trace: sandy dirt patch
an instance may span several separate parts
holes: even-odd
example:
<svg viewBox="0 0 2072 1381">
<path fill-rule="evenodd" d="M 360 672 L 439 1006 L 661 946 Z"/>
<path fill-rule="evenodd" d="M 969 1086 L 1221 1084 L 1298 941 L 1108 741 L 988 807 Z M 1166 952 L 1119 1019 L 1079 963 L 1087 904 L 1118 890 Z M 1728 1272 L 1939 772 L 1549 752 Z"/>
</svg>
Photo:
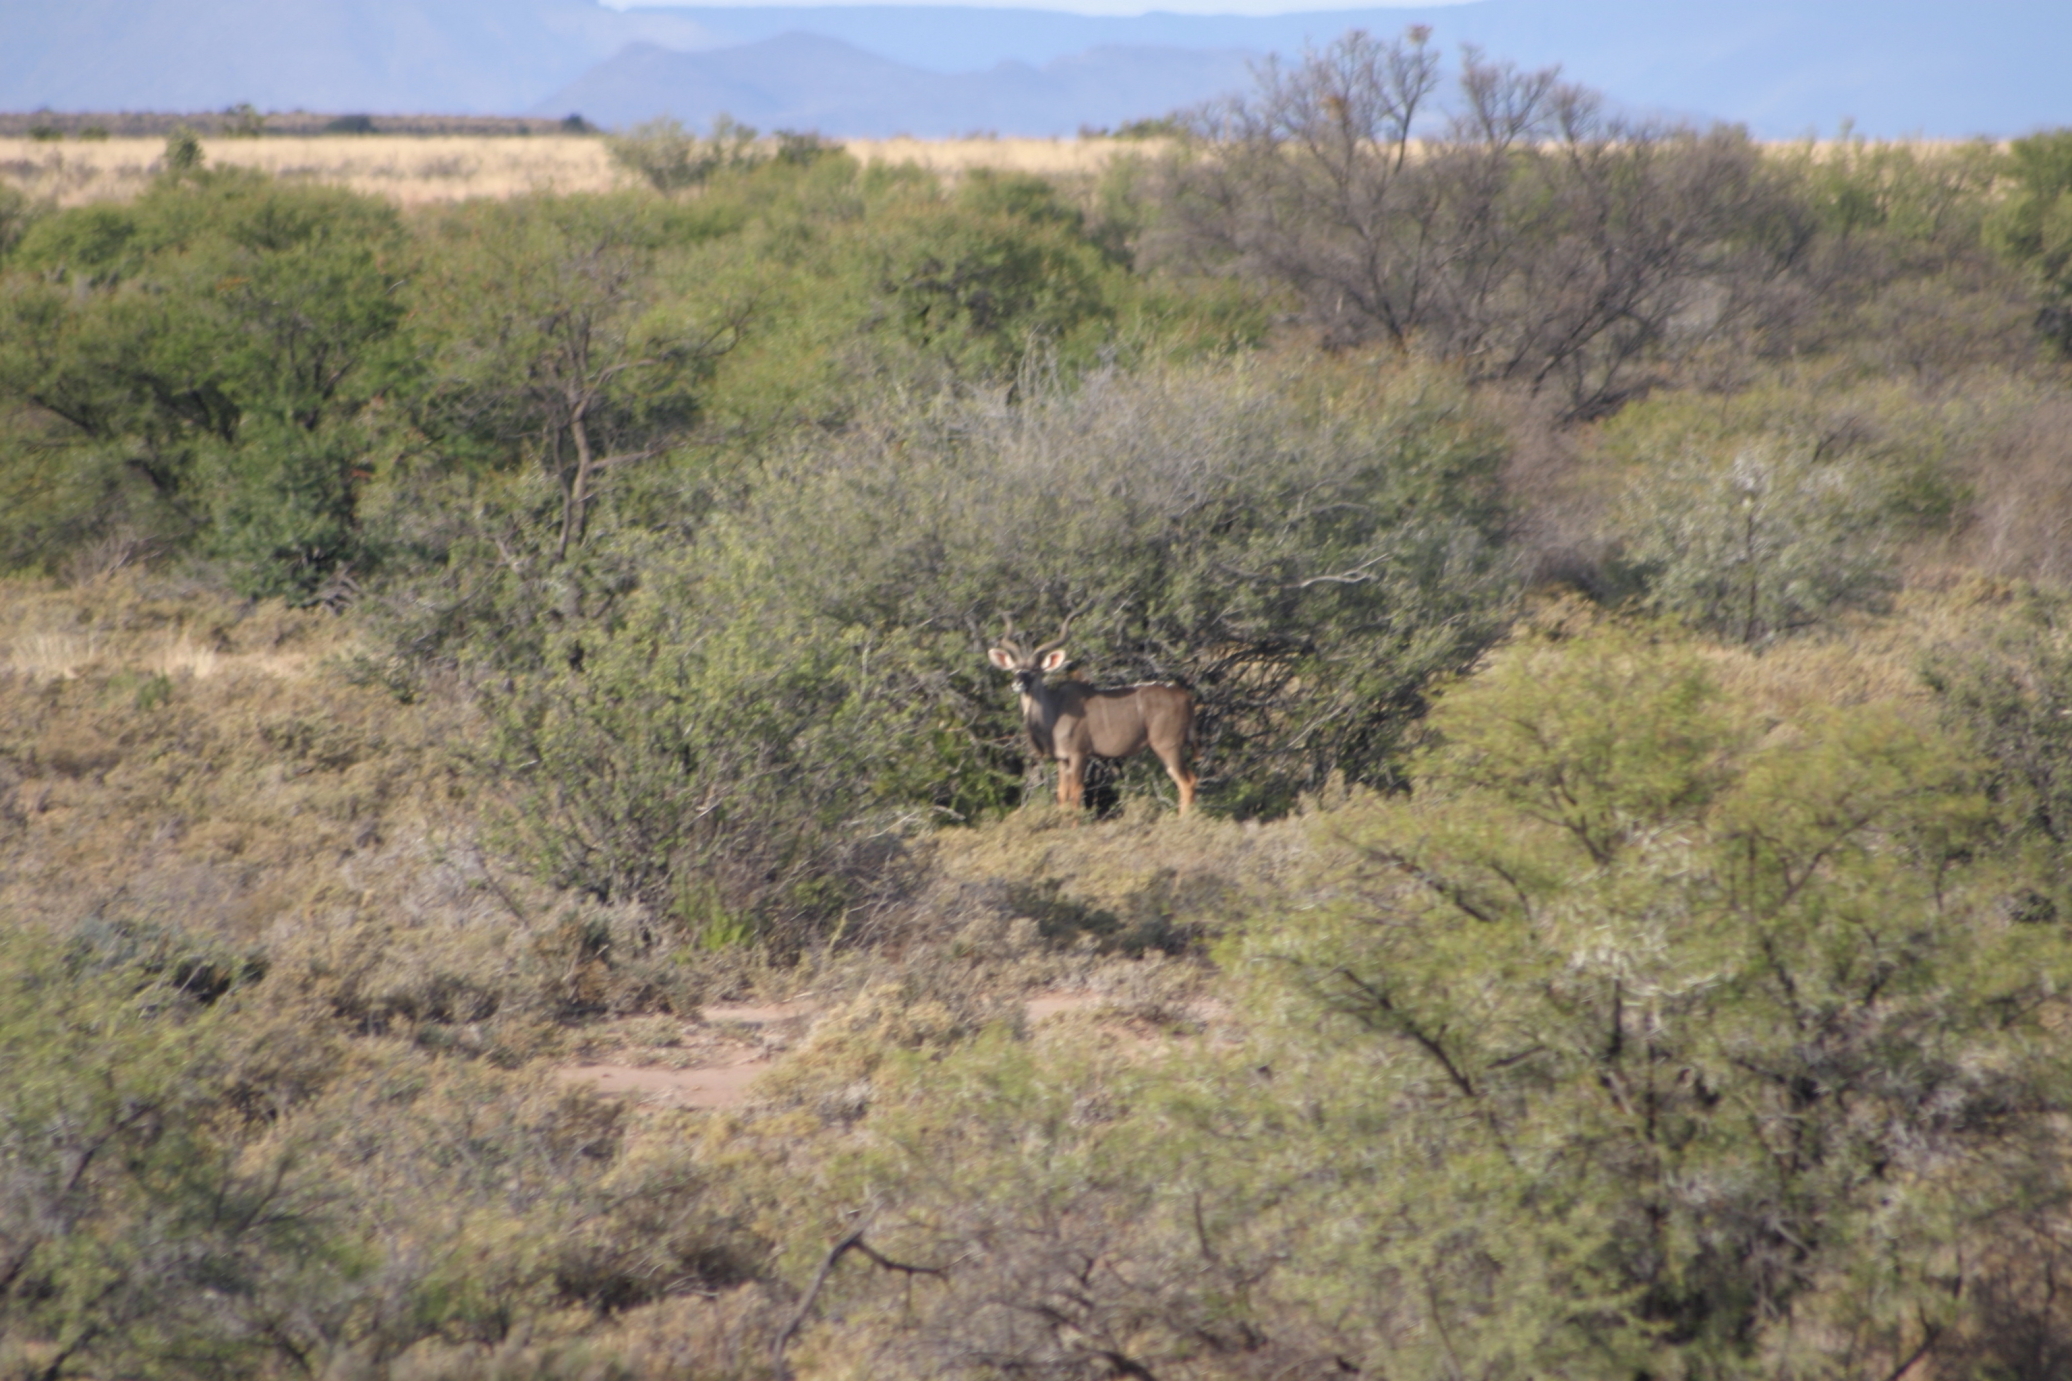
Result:
<svg viewBox="0 0 2072 1381">
<path fill-rule="evenodd" d="M 796 998 L 784 1003 L 767 1005 L 715 1005 L 702 1008 L 701 1015 L 706 1025 L 740 1024 L 756 1027 L 774 1026 L 787 1022 L 809 1020 L 819 1009 L 810 998 Z"/>
<path fill-rule="evenodd" d="M 1034 996 L 1026 1001 L 1027 1018 L 1031 1024 L 1039 1023 L 1047 1018 L 1068 1012 L 1088 1009 L 1097 1005 L 1101 1000 L 1096 994 L 1080 992 L 1076 993 L 1053 992 Z"/>
<path fill-rule="evenodd" d="M 611 1064 L 581 1065 L 560 1069 L 556 1075 L 567 1083 L 588 1085 L 605 1094 L 630 1097 L 660 1106 L 696 1109 L 721 1109 L 742 1104 L 752 1081 L 771 1066 L 769 1059 L 757 1059 L 740 1065 L 679 1070 Z"/>
<path fill-rule="evenodd" d="M 700 1021 L 690 1025 L 687 1046 L 694 1062 L 682 1068 L 604 1060 L 586 1061 L 560 1068 L 555 1075 L 565 1083 L 586 1085 L 608 1095 L 626 1097 L 657 1106 L 690 1109 L 725 1109 L 745 1103 L 752 1084 L 804 1031 L 819 1008 L 809 997 L 778 1004 L 709 1006 L 701 1010 Z M 1048 992 L 1031 997 L 1026 1004 L 1028 1020 L 1033 1025 L 1056 1015 L 1096 1007 L 1103 999 L 1095 993 Z"/>
</svg>

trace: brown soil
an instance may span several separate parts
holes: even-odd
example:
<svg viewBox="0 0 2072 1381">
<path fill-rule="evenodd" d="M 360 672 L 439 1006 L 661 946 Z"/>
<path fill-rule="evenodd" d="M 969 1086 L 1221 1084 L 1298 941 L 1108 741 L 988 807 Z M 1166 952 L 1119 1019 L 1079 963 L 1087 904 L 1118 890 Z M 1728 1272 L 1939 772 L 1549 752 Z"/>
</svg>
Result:
<svg viewBox="0 0 2072 1381">
<path fill-rule="evenodd" d="M 704 1062 L 680 1069 L 603 1061 L 564 1066 L 556 1076 L 568 1083 L 586 1084 L 606 1094 L 633 1098 L 660 1106 L 693 1109 L 723 1109 L 743 1104 L 753 1082 L 788 1044 L 784 1029 L 801 1030 L 818 1010 L 808 998 L 780 1004 L 706 1007 L 693 1031 L 695 1048 L 716 1052 Z M 1100 1000 L 1095 994 L 1054 992 L 1036 995 L 1027 1001 L 1028 1017 L 1032 1024 L 1062 1013 L 1091 1007 Z"/>
<path fill-rule="evenodd" d="M 557 1075 L 570 1083 L 588 1083 L 604 1094 L 626 1096 L 668 1107 L 714 1109 L 740 1105 L 752 1080 L 770 1066 L 768 1059 L 757 1059 L 744 1064 L 724 1067 L 671 1070 L 666 1068 L 605 1064 L 565 1067 Z"/>
<path fill-rule="evenodd" d="M 1092 993 L 1045 993 L 1028 999 L 1026 1005 L 1028 1020 L 1032 1023 L 1042 1022 L 1045 1018 L 1069 1011 L 1081 1010 L 1094 1005 L 1097 999 Z"/>
<path fill-rule="evenodd" d="M 705 1024 L 712 1025 L 735 1023 L 761 1027 L 813 1016 L 818 1010 L 811 1000 L 802 998 L 779 1004 L 767 1005 L 708 1006 L 702 1009 L 702 1018 Z"/>
</svg>

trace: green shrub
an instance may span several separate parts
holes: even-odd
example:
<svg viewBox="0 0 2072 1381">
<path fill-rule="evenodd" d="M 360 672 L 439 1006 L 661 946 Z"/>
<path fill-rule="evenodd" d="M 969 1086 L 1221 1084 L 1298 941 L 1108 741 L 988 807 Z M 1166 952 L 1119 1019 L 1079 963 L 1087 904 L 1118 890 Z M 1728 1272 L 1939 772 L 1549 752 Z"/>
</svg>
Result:
<svg viewBox="0 0 2072 1381">
<path fill-rule="evenodd" d="M 817 1213 L 864 1231 L 877 1257 L 840 1268 L 821 1307 L 843 1321 L 806 1336 L 801 1355 L 824 1365 L 836 1350 L 902 1376 L 964 1376 L 977 1366 L 1097 1374 L 1666 1375 L 1731 1378 L 1883 1376 L 1922 1360 L 2025 1376 L 2064 1347 L 2066 1320 L 2039 1281 L 2063 1267 L 2054 1214 L 2066 1188 L 2056 1129 L 2072 1085 L 2056 1029 L 2072 946 L 2063 924 L 2009 924 L 2003 902 L 2024 879 L 1963 751 L 1906 709 L 1810 705 L 1781 722 L 1713 673 L 1731 664 L 1742 687 L 1769 665 L 1645 628 L 1520 637 L 1443 697 L 1409 797 L 1358 796 L 1315 812 L 1305 871 L 1223 946 L 1251 1025 L 1233 1048 L 1173 1046 L 1155 1063 L 1097 1043 L 985 1040 L 873 1073 L 869 1134 L 813 1160 Z M 912 1287 L 885 1260 L 930 1273 Z"/>
<path fill-rule="evenodd" d="M 635 944 L 659 949 L 752 934 L 794 948 L 900 883 L 900 838 L 933 821 L 973 821 L 1019 799 L 1026 785 L 1014 698 L 982 658 L 1008 613 L 1030 625 L 1077 609 L 1073 650 L 1103 679 L 1183 678 L 1198 690 L 1201 758 L 1220 810 L 1275 813 L 1333 778 L 1389 784 L 1429 680 L 1465 666 L 1502 626 L 1512 587 L 1497 545 L 1496 438 L 1446 379 L 1411 374 L 1384 385 L 1359 421 L 1265 370 L 1206 368 L 1052 388 L 1009 412 L 977 405 L 885 409 L 847 438 L 805 441 L 736 506 L 711 513 L 687 546 L 622 530 L 591 544 L 554 585 L 512 575 L 451 615 L 479 625 L 482 650 L 490 738 L 477 763 L 511 798 L 502 843 L 542 882 L 645 908 L 655 928 Z M 1177 943 L 1147 917 L 1131 919 L 1129 945 Z"/>
<path fill-rule="evenodd" d="M 1983 139 L 1953 144 L 1910 141 L 1874 142 L 1846 133 L 1839 139 L 1817 143 L 1808 141 L 1781 157 L 1782 166 L 1799 184 L 1809 210 L 1822 228 L 1845 239 L 1883 236 L 1916 252 L 1949 260 L 1978 245 L 1995 180 L 2000 175 L 2001 155 L 1991 142 Z"/>
<path fill-rule="evenodd" d="M 32 201 L 26 193 L 12 186 L 0 186 L 0 264 L 4 264 L 6 258 L 44 209 Z"/>
<path fill-rule="evenodd" d="M 1890 706 L 1808 711 L 1772 728 L 1721 693 L 1696 651 L 1633 634 L 1598 634 L 1567 642 L 1520 641 L 1439 705 L 1432 720 L 1444 743 L 1425 764 L 1414 800 L 1362 809 L 1325 826 L 1342 851 L 1331 902 L 1246 939 L 1266 995 L 1307 992 L 1288 1030 L 1299 1047 L 1312 1012 L 1337 1012 L 1350 1048 L 1306 1068 L 1300 1088 L 1350 1091 L 1322 1120 L 1366 1153 L 1345 1159 L 1334 1203 L 1371 1202 L 1373 1233 L 1350 1232 L 1300 1269 L 1320 1306 L 1354 1279 L 1415 1282 L 1376 1316 L 1365 1365 L 1438 1376 L 1474 1357 L 1476 1369 L 1607 1369 L 1721 1376 L 1844 1375 L 1871 1364 L 1888 1371 L 1960 1326 L 1967 1307 L 1943 1283 L 1959 1262 L 2053 1250 L 2039 1233 L 2061 1169 L 2042 1128 L 2072 1088 L 2054 1042 L 2036 1039 L 2071 951 L 2063 927 L 2007 926 L 1999 909 L 2012 883 L 1970 763 L 1942 736 Z"/>
<path fill-rule="evenodd" d="M 180 125 L 168 136 L 163 156 L 164 167 L 167 174 L 175 178 L 196 172 L 200 169 L 205 157 L 198 132 L 185 125 Z"/>
<path fill-rule="evenodd" d="M 44 219 L 24 238 L 0 287 L 0 399 L 42 424 L 61 452 L 24 447 L 7 458 L 14 467 L 68 469 L 82 478 L 22 515 L 45 532 L 100 539 L 122 526 L 174 542 L 207 530 L 203 546 L 233 560 L 233 580 L 249 593 L 313 598 L 324 578 L 359 554 L 355 504 L 369 469 L 367 439 L 352 424 L 406 364 L 393 349 L 403 309 L 394 291 L 402 248 L 398 217 L 386 204 L 328 188 L 288 188 L 235 168 L 162 180 L 129 208 L 84 208 Z"/>
<path fill-rule="evenodd" d="M 768 156 L 757 145 L 757 131 L 722 114 L 715 118 L 711 136 L 700 139 L 671 117 L 662 116 L 607 138 L 607 147 L 614 162 L 646 179 L 659 192 L 670 193 L 703 183 L 719 170 L 751 168 Z M 792 154 L 792 161 L 811 161 L 799 156 L 806 146 L 796 142 L 781 146 Z"/>
<path fill-rule="evenodd" d="M 2055 593 L 2031 589 L 2017 592 L 2003 607 L 1975 609 L 1965 634 L 1930 647 L 1922 668 L 1951 728 L 1970 742 L 1992 766 L 1987 788 L 2018 822 L 2015 839 L 2028 853 L 2041 890 L 2026 894 L 2015 905 L 2026 920 L 2072 915 L 2072 877 L 2066 877 L 2064 848 L 2072 841 L 2072 653 L 2063 598 Z"/>
<path fill-rule="evenodd" d="M 627 599 L 620 625 L 581 636 L 568 666 L 526 677 L 487 698 L 491 735 L 485 767 L 517 792 L 503 830 L 507 847 L 543 880 L 608 901 L 641 902 L 654 920 L 643 947 L 762 937 L 784 949 L 806 938 L 798 925 L 828 922 L 860 898 L 840 867 L 842 854 L 875 852 L 869 842 L 844 839 L 859 813 L 875 805 L 867 764 L 892 750 L 868 739 L 848 671 L 857 650 L 796 620 L 785 626 L 747 619 L 720 624 L 708 608 L 682 607 L 661 579 Z"/>
<path fill-rule="evenodd" d="M 1891 527 L 1876 481 L 1859 466 L 1814 460 L 1805 449 L 1749 447 L 1724 466 L 1702 455 L 1687 455 L 1653 468 L 1626 496 L 1616 523 L 1625 540 L 1624 556 L 1644 589 L 1647 606 L 1752 648 L 1818 626 L 1845 608 L 1875 607 L 1897 587 Z"/>
<path fill-rule="evenodd" d="M 290 1369 L 385 1373 L 420 1343 L 496 1347 L 517 1332 L 551 1342 L 611 1313 L 682 1291 L 736 1285 L 760 1269 L 762 1245 L 709 1210 L 701 1175 L 681 1154 L 622 1155 L 626 1107 L 532 1074 L 503 1073 L 480 1062 L 443 1062 L 393 1046 L 352 1049 L 308 1030 L 309 1011 L 266 1008 L 264 989 L 203 995 L 156 962 L 165 938 L 106 929 L 65 950 L 21 930 L 0 936 L 0 1055 L 10 1073 L 0 1098 L 0 1353 L 9 1371 L 41 1376 L 270 1377 Z"/>
<path fill-rule="evenodd" d="M 1096 680 L 1182 679 L 1201 699 L 1198 733 L 1214 795 L 1233 811 L 1275 810 L 1338 773 L 1357 781 L 1394 781 L 1394 752 L 1431 676 L 1467 663 L 1500 625 L 1510 590 L 1492 485 L 1501 444 L 1450 380 L 1412 372 L 1380 382 L 1306 387 L 1261 365 L 1102 375 L 1003 410 L 969 407 L 862 428 L 823 459 L 809 451 L 717 531 L 744 595 L 810 611 L 821 627 L 870 653 L 872 741 L 930 745 L 907 770 L 932 804 L 967 815 L 998 795 L 978 786 L 1017 751 L 1011 694 L 981 660 L 1006 615 L 1044 636 L 1073 612 L 1071 652 Z M 919 730 L 941 714 L 941 734 Z"/>
<path fill-rule="evenodd" d="M 11 929 L 0 940 L 0 1060 L 10 1070 L 0 1100 L 0 1332 L 6 1366 L 54 1378 L 147 1366 L 181 1355 L 207 1357 L 236 1375 L 254 1370 L 255 1350 L 215 1330 L 210 1295 L 238 1296 L 255 1259 L 321 1249 L 311 1224 L 276 1198 L 266 1171 L 240 1168 L 219 1129 L 234 1062 L 226 1012 L 201 1009 L 170 973 L 131 963 L 117 949 L 75 950 L 70 962 L 40 934 Z"/>
<path fill-rule="evenodd" d="M 2053 130 L 2014 141 L 2010 149 L 2015 192 L 1996 209 L 1990 232 L 2001 252 L 2033 275 L 2047 304 L 2038 324 L 2061 349 L 2072 350 L 2072 261 L 2072 130 Z"/>
<path fill-rule="evenodd" d="M 225 109 L 222 116 L 222 130 L 229 138 L 259 138 L 265 134 L 266 115 L 258 111 L 248 102 L 242 102 Z"/>
<path fill-rule="evenodd" d="M 662 242 L 701 229 L 620 197 L 532 198 L 459 212 L 444 222 L 419 295 L 419 337 L 430 361 L 413 403 L 417 424 L 455 469 L 477 464 L 511 469 L 530 461 L 549 478 L 560 497 L 549 566 L 581 546 L 593 505 L 612 468 L 652 459 L 676 444 L 698 416 L 698 387 L 736 332 L 739 312 L 675 291 L 656 263 Z"/>
</svg>

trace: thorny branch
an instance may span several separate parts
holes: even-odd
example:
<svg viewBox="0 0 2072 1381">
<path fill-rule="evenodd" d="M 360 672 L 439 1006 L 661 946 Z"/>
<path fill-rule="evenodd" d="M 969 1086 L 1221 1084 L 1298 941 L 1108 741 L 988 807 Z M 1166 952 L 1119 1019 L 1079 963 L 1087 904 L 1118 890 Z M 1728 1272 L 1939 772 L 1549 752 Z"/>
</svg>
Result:
<svg viewBox="0 0 2072 1381">
<path fill-rule="evenodd" d="M 789 1381 L 791 1374 L 785 1361 L 785 1350 L 804 1324 L 834 1268 L 847 1252 L 856 1251 L 880 1268 L 913 1275 L 944 1276 L 942 1268 L 914 1265 L 891 1260 L 869 1246 L 863 1239 L 870 1224 L 866 1223 L 855 1228 L 835 1243 L 824 1258 L 797 1309 L 772 1344 L 772 1374 L 779 1381 Z"/>
</svg>

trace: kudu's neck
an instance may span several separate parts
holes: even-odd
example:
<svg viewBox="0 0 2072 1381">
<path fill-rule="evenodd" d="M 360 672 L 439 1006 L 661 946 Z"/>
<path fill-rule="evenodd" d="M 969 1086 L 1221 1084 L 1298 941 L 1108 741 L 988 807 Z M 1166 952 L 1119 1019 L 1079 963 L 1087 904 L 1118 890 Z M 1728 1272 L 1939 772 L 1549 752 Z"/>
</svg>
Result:
<svg viewBox="0 0 2072 1381">
<path fill-rule="evenodd" d="M 1045 683 L 1040 677 L 1032 678 L 1018 686 L 1021 707 L 1026 722 L 1049 726 L 1079 697 L 1083 688 L 1079 682 L 1069 680 L 1053 685 Z"/>
</svg>

